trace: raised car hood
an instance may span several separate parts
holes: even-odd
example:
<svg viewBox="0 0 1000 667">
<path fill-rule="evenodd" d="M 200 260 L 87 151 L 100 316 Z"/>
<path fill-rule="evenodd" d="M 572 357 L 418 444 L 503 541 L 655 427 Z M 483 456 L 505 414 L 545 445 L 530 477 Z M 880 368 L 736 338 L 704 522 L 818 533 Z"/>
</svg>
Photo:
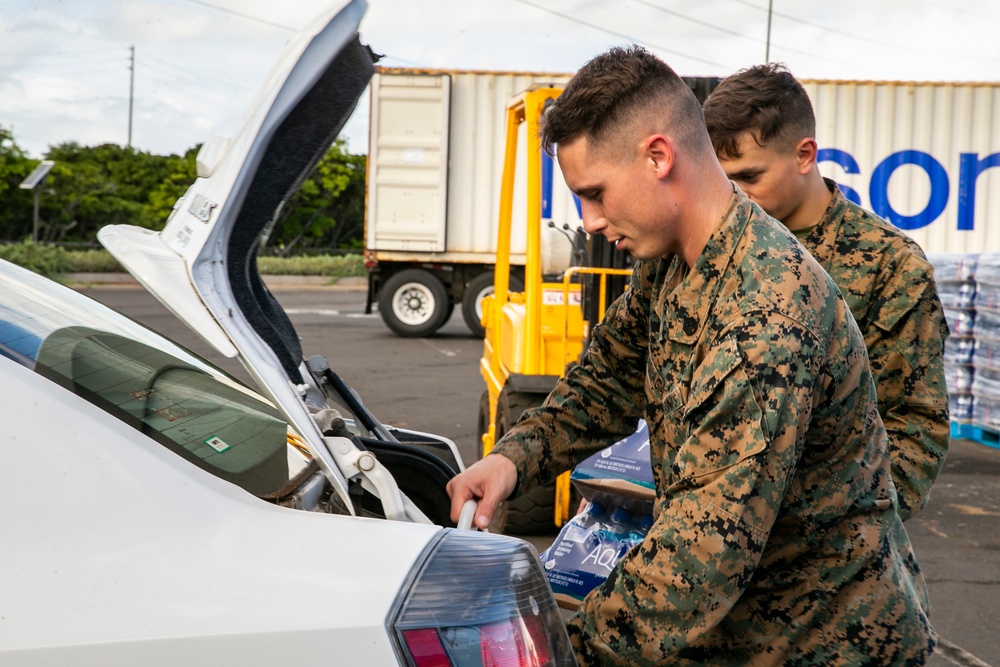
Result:
<svg viewBox="0 0 1000 667">
<path fill-rule="evenodd" d="M 346 480 L 322 449 L 323 439 L 304 402 L 306 378 L 302 371 L 303 357 L 299 339 L 287 315 L 266 288 L 257 269 L 257 249 L 283 207 L 330 146 L 350 116 L 373 73 L 373 54 L 359 41 L 358 28 L 368 3 L 363 0 L 340 3 L 291 40 L 248 112 L 239 132 L 230 139 L 214 137 L 203 145 L 198 157 L 198 178 L 175 207 L 162 233 L 126 225 L 105 226 L 98 234 L 100 241 L 144 287 L 223 355 L 237 357 L 307 441 L 340 494 L 346 499 Z"/>
</svg>

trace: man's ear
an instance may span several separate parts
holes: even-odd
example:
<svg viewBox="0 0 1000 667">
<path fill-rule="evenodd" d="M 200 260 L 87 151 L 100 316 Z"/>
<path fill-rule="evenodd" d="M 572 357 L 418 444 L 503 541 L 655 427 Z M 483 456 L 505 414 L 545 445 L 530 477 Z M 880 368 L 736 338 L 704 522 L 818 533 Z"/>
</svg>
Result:
<svg viewBox="0 0 1000 667">
<path fill-rule="evenodd" d="M 799 169 L 799 173 L 804 175 L 809 173 L 815 167 L 818 150 L 818 145 L 815 139 L 810 137 L 806 137 L 799 142 L 796 147 L 796 158 Z"/>
<path fill-rule="evenodd" d="M 668 176 L 672 168 L 674 161 L 674 150 L 671 141 L 666 137 L 660 134 L 657 134 L 648 136 L 643 142 L 643 147 L 644 157 L 653 169 L 657 178 L 662 179 Z"/>
</svg>

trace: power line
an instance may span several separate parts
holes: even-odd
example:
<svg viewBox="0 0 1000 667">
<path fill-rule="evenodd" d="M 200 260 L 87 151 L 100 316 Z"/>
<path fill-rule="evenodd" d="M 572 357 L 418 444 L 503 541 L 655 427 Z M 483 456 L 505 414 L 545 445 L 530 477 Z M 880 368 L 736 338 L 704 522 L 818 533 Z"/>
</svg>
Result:
<svg viewBox="0 0 1000 667">
<path fill-rule="evenodd" d="M 54 70 L 61 73 L 68 70 L 79 71 L 79 68 L 96 68 L 96 71 L 109 71 L 121 67 L 127 67 L 127 59 L 104 61 L 82 61 L 63 63 L 30 63 L 14 65 L 0 65 L 0 71 L 11 72 L 15 72 L 27 70 Z"/>
<path fill-rule="evenodd" d="M 728 70 L 733 69 L 726 65 L 705 59 L 632 37 L 588 22 L 573 16 L 562 13 L 534 3 L 527 0 L 516 0 L 516 1 L 533 7 L 537 9 L 564 19 L 614 36 L 641 45 L 688 59 Z"/>
<path fill-rule="evenodd" d="M 209 81 L 238 90 L 246 92 L 255 92 L 254 88 L 231 81 L 186 68 L 168 60 L 155 56 L 145 54 L 144 59 L 146 63 L 145 67 L 149 67 L 149 61 L 159 65 L 159 67 L 174 71 L 176 73 L 181 73 L 198 81 Z"/>
<path fill-rule="evenodd" d="M 381 60 L 393 60 L 415 68 L 422 68 L 426 66 L 424 63 L 420 63 L 397 56 L 393 55 L 387 53 L 382 55 L 380 62 L 381 64 Z"/>
<path fill-rule="evenodd" d="M 203 0 L 187 0 L 188 2 L 233 15 L 242 18 L 250 20 L 284 30 L 293 32 L 297 32 L 297 29 L 254 16 L 212 4 Z"/>
<path fill-rule="evenodd" d="M 815 28 L 838 36 L 896 49 L 913 52 L 926 52 L 926 48 L 917 47 L 887 42 L 870 37 L 859 35 L 802 19 L 797 17 L 775 11 L 772 11 L 773 15 L 797 23 Z M 1000 58 L 949 53 L 945 53 L 935 50 L 935 55 L 975 60 L 998 61 Z M 735 2 L 765 12 L 769 11 L 768 7 L 763 7 L 747 0 L 732 0 Z"/>
<path fill-rule="evenodd" d="M 78 51 L 59 51 L 55 52 L 41 51 L 36 51 L 10 52 L 0 53 L 0 58 L 17 58 L 35 56 L 39 55 L 49 57 L 74 56 L 79 55 L 102 54 L 110 54 L 120 51 L 120 48 L 112 49 L 97 49 Z"/>
<path fill-rule="evenodd" d="M 759 41 L 754 38 L 709 22 L 704 21 L 658 5 L 647 0 L 632 0 L 635 2 L 653 9 L 714 30 L 738 37 L 755 41 Z"/>
<path fill-rule="evenodd" d="M 698 19 L 656 4 L 647 0 L 632 0 L 635 2 L 653 9 L 719 32 L 761 44 L 767 43 L 780 48 L 786 51 L 800 55 L 847 64 L 853 64 L 827 57 L 819 54 L 803 51 L 750 36 L 738 32 L 709 22 Z"/>
</svg>

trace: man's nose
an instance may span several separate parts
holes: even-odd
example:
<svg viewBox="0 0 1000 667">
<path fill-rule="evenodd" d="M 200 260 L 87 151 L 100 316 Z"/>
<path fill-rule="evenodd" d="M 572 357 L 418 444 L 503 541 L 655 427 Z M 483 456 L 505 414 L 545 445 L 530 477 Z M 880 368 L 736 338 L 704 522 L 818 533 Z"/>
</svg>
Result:
<svg viewBox="0 0 1000 667">
<path fill-rule="evenodd" d="M 603 212 L 595 210 L 593 207 L 582 207 L 582 220 L 585 231 L 591 235 L 601 234 L 607 229 L 609 224 L 608 220 L 604 217 Z"/>
</svg>

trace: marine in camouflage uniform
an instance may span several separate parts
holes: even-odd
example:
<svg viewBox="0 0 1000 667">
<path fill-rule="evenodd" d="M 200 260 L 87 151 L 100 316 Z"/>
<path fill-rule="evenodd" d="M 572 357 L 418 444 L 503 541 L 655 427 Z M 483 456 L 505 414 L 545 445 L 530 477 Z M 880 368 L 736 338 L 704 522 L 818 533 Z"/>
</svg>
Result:
<svg viewBox="0 0 1000 667">
<path fill-rule="evenodd" d="M 580 664 L 639 665 L 675 664 L 862 665 L 923 664 L 936 640 L 924 612 L 927 604 L 925 583 L 915 568 L 910 544 L 895 509 L 895 492 L 863 338 L 832 280 L 785 228 L 737 191 L 723 220 L 690 271 L 678 257 L 643 261 L 636 266 L 630 287 L 595 328 L 586 357 L 570 369 L 541 408 L 529 412 L 493 449 L 515 463 L 521 490 L 552 479 L 604 445 L 633 432 L 640 416 L 648 421 L 652 467 L 656 484 L 655 523 L 643 542 L 620 561 L 604 584 L 589 594 L 568 625 Z"/>
<path fill-rule="evenodd" d="M 832 181 L 823 178 L 817 166 L 816 120 L 808 93 L 783 64 L 772 63 L 746 68 L 724 79 L 702 105 L 706 124 L 716 152 L 728 176 L 754 201 L 791 230 L 836 281 L 865 337 L 881 415 L 887 431 L 892 472 L 899 499 L 898 513 L 905 521 L 926 506 L 932 485 L 942 468 L 949 443 L 950 427 L 942 351 L 948 330 L 933 279 L 933 270 L 918 245 L 890 224 L 847 200 Z"/>
<path fill-rule="evenodd" d="M 833 197 L 820 223 L 797 237 L 828 272 L 839 287 L 864 336 L 877 394 L 879 411 L 887 431 L 892 472 L 899 499 L 898 511 L 904 522 L 926 505 L 932 485 L 943 466 L 949 443 L 950 429 L 947 390 L 944 376 L 943 347 L 949 332 L 933 278 L 933 269 L 918 244 L 890 224 L 848 200 L 831 179 L 824 179 Z"/>
</svg>

